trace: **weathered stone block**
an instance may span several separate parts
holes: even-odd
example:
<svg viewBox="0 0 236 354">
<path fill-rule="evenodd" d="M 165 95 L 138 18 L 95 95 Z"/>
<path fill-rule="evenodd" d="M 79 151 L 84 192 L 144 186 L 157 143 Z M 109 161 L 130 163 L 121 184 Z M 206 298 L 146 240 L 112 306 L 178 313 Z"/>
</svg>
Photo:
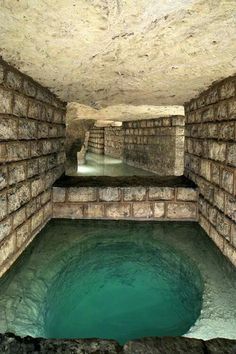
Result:
<svg viewBox="0 0 236 354">
<path fill-rule="evenodd" d="M 73 202 L 89 202 L 96 201 L 97 199 L 97 191 L 95 187 L 80 187 L 76 188 L 69 188 L 68 191 L 68 201 Z"/>
<path fill-rule="evenodd" d="M 231 196 L 227 194 L 225 196 L 225 207 L 226 215 L 227 215 L 233 220 L 236 222 L 236 197 Z"/>
<path fill-rule="evenodd" d="M 229 98 L 235 95 L 235 82 L 233 81 L 226 81 L 220 88 L 220 95 L 221 99 L 224 99 Z"/>
<path fill-rule="evenodd" d="M 121 199 L 121 192 L 119 188 L 112 187 L 109 187 L 105 188 L 99 188 L 98 192 L 99 194 L 99 200 L 108 202 L 113 201 L 120 201 Z"/>
<path fill-rule="evenodd" d="M 234 140 L 235 138 L 235 122 L 232 121 L 232 122 L 221 123 L 219 126 L 219 132 L 217 137 L 222 140 Z"/>
<path fill-rule="evenodd" d="M 124 201 L 142 201 L 146 199 L 146 193 L 147 191 L 145 187 L 125 187 L 127 188 L 123 188 L 123 193 Z"/>
<path fill-rule="evenodd" d="M 46 121 L 51 122 L 52 122 L 53 118 L 53 109 L 51 107 L 47 106 L 46 108 L 45 106 L 45 117 Z"/>
<path fill-rule="evenodd" d="M 203 159 L 201 160 L 200 175 L 203 177 L 209 181 L 210 181 L 211 177 L 211 162 L 208 160 Z"/>
<path fill-rule="evenodd" d="M 217 120 L 224 120 L 228 119 L 227 104 L 226 102 L 220 102 L 217 107 L 215 112 L 215 116 Z"/>
<path fill-rule="evenodd" d="M 17 72 L 13 71 L 8 71 L 6 77 L 6 85 L 10 88 L 14 90 L 20 91 L 22 88 L 22 75 Z"/>
<path fill-rule="evenodd" d="M 55 203 L 53 206 L 53 217 L 56 218 L 66 218 L 75 219 L 83 217 L 83 210 L 84 206 L 80 204 L 73 204 Z"/>
<path fill-rule="evenodd" d="M 196 204 L 192 202 L 185 202 L 183 203 L 179 202 L 177 203 L 167 203 L 167 217 L 171 219 L 191 219 L 195 220 L 197 215 Z"/>
<path fill-rule="evenodd" d="M 65 202 L 66 194 L 66 189 L 64 188 L 57 187 L 53 187 L 53 202 Z"/>
<path fill-rule="evenodd" d="M 2 116 L 1 115 L 0 122 L 0 140 L 4 140 L 17 139 L 17 124 L 18 126 L 17 120 L 12 117 Z"/>
<path fill-rule="evenodd" d="M 0 84 L 2 84 L 4 79 L 4 69 L 3 65 L 0 64 Z"/>
<path fill-rule="evenodd" d="M 4 89 L 0 87 L 0 113 L 12 114 L 12 109 L 13 95 L 11 91 L 5 90 Z"/>
<path fill-rule="evenodd" d="M 0 174 L 0 190 L 6 187 L 7 186 L 8 176 L 7 166 L 5 166 L 1 165 Z"/>
<path fill-rule="evenodd" d="M 151 203 L 147 202 L 134 202 L 133 205 L 133 216 L 136 218 L 152 218 L 153 216 L 153 208 Z"/>
<path fill-rule="evenodd" d="M 39 159 L 31 159 L 27 161 L 27 174 L 28 178 L 36 175 L 39 173 L 38 160 Z"/>
<path fill-rule="evenodd" d="M 232 170 L 224 169 L 222 171 L 222 188 L 229 192 L 229 193 L 233 194 L 234 188 L 234 172 Z"/>
<path fill-rule="evenodd" d="M 10 213 L 16 210 L 22 206 L 27 202 L 30 200 L 30 187 L 29 183 L 28 183 L 23 184 L 23 185 L 12 188 L 8 191 L 8 209 L 9 213 Z"/>
<path fill-rule="evenodd" d="M 45 187 L 45 181 L 44 176 L 40 177 L 39 177 L 35 179 L 31 182 L 31 191 L 32 197 L 35 197 L 44 191 Z"/>
<path fill-rule="evenodd" d="M 25 242 L 29 239 L 31 230 L 30 227 L 30 221 L 28 221 L 25 223 L 16 230 L 16 244 L 17 248 L 21 248 Z"/>
<path fill-rule="evenodd" d="M 6 144 L 6 157 L 5 155 L 6 161 L 12 161 L 23 160 L 28 158 L 30 154 L 30 144 L 31 143 L 23 141 L 25 142 L 10 142 Z"/>
<path fill-rule="evenodd" d="M 225 217 L 223 213 L 219 212 L 217 214 L 217 220 L 216 225 L 215 225 L 218 232 L 227 239 L 230 240 L 230 220 Z"/>
<path fill-rule="evenodd" d="M 25 117 L 27 116 L 28 102 L 27 98 L 25 96 L 18 94 L 14 94 L 13 114 L 20 117 Z"/>
<path fill-rule="evenodd" d="M 42 209 L 37 212 L 38 213 L 33 214 L 33 215 L 31 219 L 31 231 L 33 231 L 39 227 L 41 225 L 42 225 L 44 221 L 44 216 L 43 211 Z"/>
<path fill-rule="evenodd" d="M 47 138 L 49 137 L 48 128 L 48 123 L 39 122 L 38 127 L 38 137 L 39 139 L 43 138 Z"/>
<path fill-rule="evenodd" d="M 49 190 L 47 190 L 43 193 L 42 193 L 40 197 L 41 201 L 41 205 L 43 205 L 47 203 L 47 202 L 51 200 L 52 192 L 50 188 Z"/>
<path fill-rule="evenodd" d="M 6 192 L 2 192 L 1 194 L 0 192 L 0 206 L 1 204 L 0 211 L 0 220 L 2 220 L 5 216 L 6 218 L 7 212 L 7 197 Z"/>
<path fill-rule="evenodd" d="M 35 97 L 36 93 L 36 87 L 34 83 L 27 79 L 24 79 L 23 84 L 23 91 L 25 94 L 26 95 L 30 97 Z"/>
<path fill-rule="evenodd" d="M 8 168 L 9 174 L 9 185 L 17 183 L 26 179 L 26 168 L 25 163 L 20 162 L 18 163 L 14 163 L 9 165 L 9 170 Z"/>
<path fill-rule="evenodd" d="M 149 200 L 170 200 L 174 199 L 174 195 L 175 193 L 174 188 L 166 187 L 149 187 L 148 196 Z"/>
<path fill-rule="evenodd" d="M 154 218 L 163 218 L 165 215 L 165 203 L 163 202 L 155 202 L 154 205 Z"/>
<path fill-rule="evenodd" d="M 15 234 L 12 234 L 11 237 L 9 237 L 1 243 L 0 250 L 0 255 L 1 263 L 4 263 L 7 259 L 15 250 Z"/>
<path fill-rule="evenodd" d="M 26 220 L 26 208 L 24 207 L 22 207 L 13 214 L 13 229 L 17 228 L 20 225 Z"/>
<path fill-rule="evenodd" d="M 37 122 L 33 120 L 20 118 L 22 119 L 19 119 L 19 136 L 18 134 L 19 139 L 36 139 L 37 137 Z"/>
<path fill-rule="evenodd" d="M 219 209 L 223 211 L 224 211 L 224 206 L 225 194 L 223 190 L 219 189 L 215 189 L 214 196 L 214 203 L 218 208 Z"/>
<path fill-rule="evenodd" d="M 229 113 L 228 118 L 231 119 L 236 119 L 236 101 L 235 99 L 233 100 L 229 100 L 228 103 L 228 107 Z"/>
<path fill-rule="evenodd" d="M 211 181 L 216 184 L 219 185 L 220 185 L 220 174 L 221 168 L 220 170 L 220 165 L 214 162 L 212 162 L 211 165 Z"/>
<path fill-rule="evenodd" d="M 7 218 L 0 222 L 0 242 L 6 237 L 10 234 L 12 227 L 11 222 L 12 224 L 11 218 Z"/>
<path fill-rule="evenodd" d="M 220 143 L 213 141 L 208 143 L 209 153 L 209 157 L 214 160 L 221 161 L 225 161 L 226 155 L 226 144 L 224 143 Z"/>
<path fill-rule="evenodd" d="M 51 201 L 50 201 L 46 203 L 43 208 L 44 216 L 44 221 L 50 220 L 52 216 L 53 212 L 53 205 Z"/>
<path fill-rule="evenodd" d="M 234 144 L 230 144 L 227 146 L 226 159 L 227 163 L 235 167 L 236 167 L 236 143 Z"/>
<path fill-rule="evenodd" d="M 93 204 L 88 204 L 86 208 L 86 216 L 90 218 L 100 218 L 104 217 L 104 205 L 101 203 L 91 203 Z"/>
<path fill-rule="evenodd" d="M 131 216 L 131 205 L 128 203 L 108 203 L 110 204 L 105 204 L 105 215 L 109 218 L 117 219 L 122 218 L 127 218 Z"/>
<path fill-rule="evenodd" d="M 179 187 L 178 189 L 177 187 L 177 200 L 186 201 L 195 201 L 197 200 L 197 196 L 198 194 L 196 189 L 190 188 Z"/>
<path fill-rule="evenodd" d="M 28 115 L 28 117 L 36 119 L 40 119 L 41 117 L 41 109 L 42 107 L 40 103 L 34 100 L 29 100 Z"/>
</svg>

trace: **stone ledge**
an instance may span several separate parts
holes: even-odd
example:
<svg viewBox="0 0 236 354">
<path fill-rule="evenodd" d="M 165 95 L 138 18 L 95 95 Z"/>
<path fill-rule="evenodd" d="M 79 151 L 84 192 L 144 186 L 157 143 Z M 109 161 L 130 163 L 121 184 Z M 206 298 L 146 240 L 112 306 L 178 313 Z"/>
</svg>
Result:
<svg viewBox="0 0 236 354">
<path fill-rule="evenodd" d="M 28 336 L 23 338 L 8 333 L 6 334 L 0 334 L 0 352 L 7 354 L 26 354 L 55 353 L 59 354 L 62 353 L 80 354 L 78 353 L 89 354 L 153 354 L 176 354 L 180 353 L 197 354 L 235 354 L 236 350 L 236 340 L 218 338 L 206 341 L 191 338 L 181 337 L 149 337 L 138 340 L 130 341 L 123 346 L 120 346 L 115 340 L 91 339 L 74 339 L 70 340 L 60 339 L 53 339 L 33 338 Z"/>
</svg>

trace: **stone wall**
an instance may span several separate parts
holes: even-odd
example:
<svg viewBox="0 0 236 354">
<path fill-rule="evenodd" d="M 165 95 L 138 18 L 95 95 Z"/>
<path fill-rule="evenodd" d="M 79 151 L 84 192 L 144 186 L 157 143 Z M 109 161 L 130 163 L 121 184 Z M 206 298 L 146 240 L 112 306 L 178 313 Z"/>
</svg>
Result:
<svg viewBox="0 0 236 354">
<path fill-rule="evenodd" d="M 65 105 L 46 89 L 8 65 L 4 61 L 0 61 L 0 276 L 5 272 L 52 215 L 51 187 L 53 183 L 64 171 L 64 162 L 65 158 L 64 147 L 65 127 L 64 123 Z"/>
<path fill-rule="evenodd" d="M 100 219 L 114 219 L 167 220 L 197 220 L 197 192 L 194 188 L 182 187 L 148 187 L 141 186 L 137 187 L 53 187 L 53 217 L 58 218 L 87 219 L 85 218 Z"/>
<path fill-rule="evenodd" d="M 115 158 L 121 159 L 123 158 L 124 140 L 124 131 L 123 127 L 106 127 L 104 130 L 104 154 Z"/>
<path fill-rule="evenodd" d="M 185 105 L 186 115 L 186 132 L 185 155 L 185 175 L 191 179 L 198 185 L 200 194 L 199 203 L 199 221 L 201 225 L 224 254 L 236 265 L 236 93 L 235 89 L 236 77 L 234 76 L 215 84 L 197 98 L 192 100 Z"/>
<path fill-rule="evenodd" d="M 125 162 L 130 165 L 154 172 L 160 175 L 183 175 L 184 155 L 184 116 L 174 116 L 172 117 L 168 117 L 150 120 L 146 120 L 126 122 L 123 123 L 124 129 L 124 152 L 123 157 Z"/>
<path fill-rule="evenodd" d="M 88 147 L 88 151 L 93 153 L 100 154 L 104 154 L 104 128 L 96 127 L 95 127 L 90 130 L 90 133 Z"/>
</svg>

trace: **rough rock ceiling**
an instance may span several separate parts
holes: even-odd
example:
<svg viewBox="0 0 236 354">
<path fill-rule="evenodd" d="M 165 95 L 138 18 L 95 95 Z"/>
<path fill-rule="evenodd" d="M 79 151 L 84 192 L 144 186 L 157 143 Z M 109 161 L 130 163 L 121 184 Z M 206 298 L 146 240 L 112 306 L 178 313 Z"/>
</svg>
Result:
<svg viewBox="0 0 236 354">
<path fill-rule="evenodd" d="M 102 121 L 106 120 L 107 121 L 111 120 L 114 121 L 124 121 L 155 118 L 177 115 L 184 115 L 184 106 L 176 106 L 172 105 L 168 106 L 162 106 L 140 105 L 138 106 L 121 104 L 123 105 L 116 105 L 105 107 L 106 108 L 97 109 L 76 103 L 70 103 L 67 107 L 67 120 L 68 122 L 73 119 L 92 119 L 98 121 L 100 121 L 100 125 L 102 125 Z"/>
<path fill-rule="evenodd" d="M 214 81 L 233 74 L 236 66 L 236 53 L 235 49 L 236 33 L 236 0 L 39 0 L 0 0 L 0 54 L 8 61 L 44 85 L 50 88 L 62 99 L 69 102 L 74 101 L 97 108 L 116 104 L 151 105 L 183 104 Z"/>
</svg>

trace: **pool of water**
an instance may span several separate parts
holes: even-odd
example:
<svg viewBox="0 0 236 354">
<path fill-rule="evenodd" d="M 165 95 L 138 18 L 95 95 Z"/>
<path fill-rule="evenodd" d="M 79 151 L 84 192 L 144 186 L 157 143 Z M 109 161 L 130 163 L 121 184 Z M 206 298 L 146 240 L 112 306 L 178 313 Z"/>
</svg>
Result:
<svg viewBox="0 0 236 354">
<path fill-rule="evenodd" d="M 70 176 L 130 176 L 150 176 L 155 174 L 149 171 L 143 170 L 143 169 L 131 166 L 122 161 L 122 160 L 111 157 L 105 155 L 101 155 L 93 153 L 86 153 L 86 163 L 83 165 L 74 165 L 70 164 L 66 169 L 66 174 Z"/>
<path fill-rule="evenodd" d="M 69 220 L 52 220 L 40 233 L 34 241 L 5 276 L 0 281 L 0 332 L 12 332 L 19 335 L 39 336 L 49 338 L 87 338 L 92 337 L 116 339 L 122 344 L 128 340 L 145 336 L 182 335 L 206 339 L 217 337 L 236 338 L 236 271 L 217 249 L 197 223 L 191 222 L 156 222 Z"/>
</svg>

